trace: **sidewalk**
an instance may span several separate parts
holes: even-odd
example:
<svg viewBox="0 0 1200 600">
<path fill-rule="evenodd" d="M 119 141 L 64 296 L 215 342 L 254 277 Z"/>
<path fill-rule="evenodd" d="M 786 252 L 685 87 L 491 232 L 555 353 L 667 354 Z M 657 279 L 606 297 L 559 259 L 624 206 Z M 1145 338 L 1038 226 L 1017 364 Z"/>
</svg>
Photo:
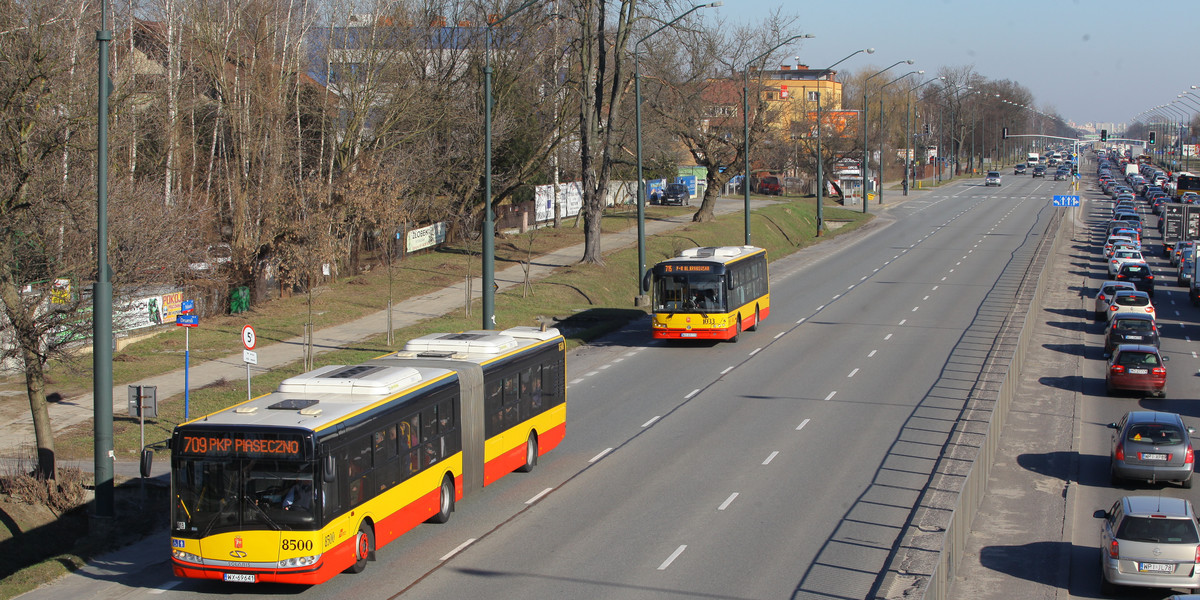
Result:
<svg viewBox="0 0 1200 600">
<path fill-rule="evenodd" d="M 403 328 L 461 308 L 465 293 L 462 283 L 397 303 L 393 307 L 393 328 Z M 313 340 L 314 352 L 320 354 L 345 347 L 366 338 L 386 332 L 387 310 L 382 310 L 357 320 L 316 331 Z M 188 375 L 190 389 L 198 389 L 222 380 L 239 381 L 246 377 L 245 365 L 239 352 L 216 360 L 191 365 Z M 93 395 L 85 394 L 49 404 L 51 424 L 56 434 L 70 427 L 89 422 L 93 416 Z M 5 435 L 0 437 L 0 457 L 18 457 L 23 447 L 27 451 L 35 446 L 32 419 L 26 409 L 13 419 L 0 419 Z M 184 394 L 183 369 L 138 381 L 113 387 L 113 415 L 127 414 L 127 385 L 135 384 L 156 386 L 159 399 Z M 256 348 L 259 363 L 252 369 L 261 372 L 303 360 L 303 338 L 298 336 L 275 344 Z M 583 253 L 583 244 L 578 244 L 535 258 L 530 269 L 530 279 L 536 281 L 551 274 L 555 269 L 576 264 Z M 637 244 L 636 226 L 623 231 L 602 234 L 601 247 L 605 253 Z M 666 219 L 646 220 L 645 235 L 650 236 L 686 226 L 692 220 L 689 213 Z M 496 271 L 495 279 L 500 291 L 523 285 L 524 269 L 518 264 Z M 743 197 L 720 197 L 715 210 L 717 215 L 741 212 L 744 207 Z M 868 210 L 874 214 L 901 201 L 903 196 L 898 192 L 882 207 L 872 204 Z M 137 465 L 132 462 L 117 471 L 120 475 L 137 476 Z M 481 297 L 482 279 L 477 277 L 472 284 L 474 297 Z M 752 209 L 772 204 L 772 200 L 751 200 Z M 155 475 L 166 468 L 165 461 L 155 461 Z M 90 462 L 80 468 L 91 469 Z"/>
</svg>

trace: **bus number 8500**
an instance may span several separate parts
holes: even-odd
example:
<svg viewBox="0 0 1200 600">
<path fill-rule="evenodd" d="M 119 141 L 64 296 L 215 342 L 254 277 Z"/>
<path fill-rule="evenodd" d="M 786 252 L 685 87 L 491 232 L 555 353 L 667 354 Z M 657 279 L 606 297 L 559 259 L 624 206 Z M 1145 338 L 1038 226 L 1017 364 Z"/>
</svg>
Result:
<svg viewBox="0 0 1200 600">
<path fill-rule="evenodd" d="M 284 539 L 282 542 L 282 551 L 311 551 L 313 545 L 311 540 L 294 540 Z"/>
</svg>

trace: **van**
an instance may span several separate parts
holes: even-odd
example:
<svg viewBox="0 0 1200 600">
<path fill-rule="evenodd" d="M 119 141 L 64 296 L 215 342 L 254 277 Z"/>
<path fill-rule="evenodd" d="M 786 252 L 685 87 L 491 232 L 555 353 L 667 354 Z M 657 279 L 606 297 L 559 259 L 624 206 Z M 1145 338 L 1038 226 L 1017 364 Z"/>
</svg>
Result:
<svg viewBox="0 0 1200 600">
<path fill-rule="evenodd" d="M 773 176 L 763 176 L 758 179 L 757 193 L 767 195 L 780 195 L 782 192 L 782 185 L 779 177 Z"/>
</svg>

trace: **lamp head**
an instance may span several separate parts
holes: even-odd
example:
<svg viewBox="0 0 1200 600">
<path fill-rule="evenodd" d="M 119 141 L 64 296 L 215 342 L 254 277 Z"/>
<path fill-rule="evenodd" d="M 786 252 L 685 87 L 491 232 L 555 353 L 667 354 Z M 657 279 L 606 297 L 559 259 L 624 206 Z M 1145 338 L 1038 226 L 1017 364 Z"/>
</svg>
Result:
<svg viewBox="0 0 1200 600">
<path fill-rule="evenodd" d="M 710 3 L 704 6 L 709 7 L 719 7 L 723 6 L 723 1 L 721 0 L 717 0 L 715 1 Z"/>
<path fill-rule="evenodd" d="M 873 54 L 875 51 L 875 49 L 873 48 L 868 48 L 864 51 L 868 54 Z"/>
<path fill-rule="evenodd" d="M 912 59 L 908 59 L 904 62 L 909 65 L 914 64 L 915 61 Z"/>
<path fill-rule="evenodd" d="M 916 71 L 917 74 L 920 75 L 924 73 L 924 70 L 920 70 Z"/>
</svg>

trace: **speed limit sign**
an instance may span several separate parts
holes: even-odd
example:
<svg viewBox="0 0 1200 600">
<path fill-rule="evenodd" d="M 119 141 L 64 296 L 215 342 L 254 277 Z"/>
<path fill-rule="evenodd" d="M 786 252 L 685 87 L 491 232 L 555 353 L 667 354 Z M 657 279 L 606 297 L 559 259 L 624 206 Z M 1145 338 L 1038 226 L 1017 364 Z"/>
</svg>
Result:
<svg viewBox="0 0 1200 600">
<path fill-rule="evenodd" d="M 246 350 L 254 350 L 256 343 L 256 335 L 252 325 L 245 325 L 242 330 L 242 340 Z"/>
</svg>

